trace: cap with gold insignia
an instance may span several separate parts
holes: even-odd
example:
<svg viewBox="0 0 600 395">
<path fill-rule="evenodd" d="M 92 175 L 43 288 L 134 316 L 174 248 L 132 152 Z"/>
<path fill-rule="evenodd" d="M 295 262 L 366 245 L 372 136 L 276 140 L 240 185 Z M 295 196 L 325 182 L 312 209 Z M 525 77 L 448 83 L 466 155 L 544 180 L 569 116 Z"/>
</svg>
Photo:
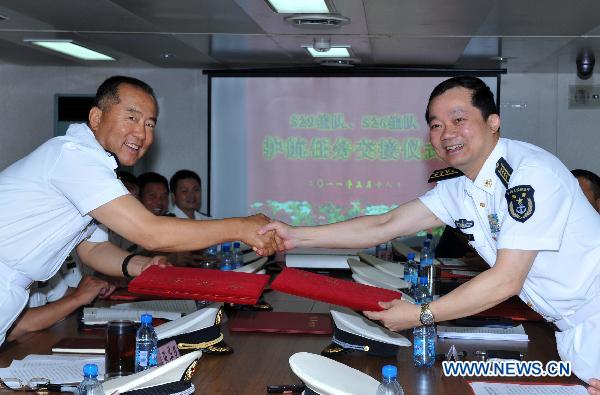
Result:
<svg viewBox="0 0 600 395">
<path fill-rule="evenodd" d="M 347 261 L 354 275 L 357 275 L 359 279 L 383 288 L 392 289 L 406 289 L 410 288 L 410 283 L 396 276 L 384 272 L 373 266 L 350 257 Z"/>
<path fill-rule="evenodd" d="M 291 356 L 289 359 L 290 366 L 292 370 L 305 384 L 305 394 L 310 395 L 314 394 L 323 395 L 362 394 L 375 394 L 380 383 L 376 379 L 360 371 L 326 357 L 315 354 L 304 352 L 300 352 Z"/>
<path fill-rule="evenodd" d="M 171 341 L 175 341 L 178 349 L 181 354 L 185 354 L 199 349 L 208 354 L 229 354 L 234 350 L 223 341 L 223 337 L 220 326 L 222 318 L 221 303 L 215 303 L 179 319 L 157 326 L 155 329 L 158 339 L 158 344 L 159 348 Z"/>
<path fill-rule="evenodd" d="M 171 361 L 163 365 L 136 373 L 131 375 L 119 377 L 105 381 L 102 385 L 105 394 L 112 394 L 116 392 L 121 394 L 134 395 L 182 395 L 193 394 L 195 390 L 194 386 L 190 381 L 196 370 L 196 366 L 198 359 L 202 356 L 202 351 L 194 351 Z"/>
<path fill-rule="evenodd" d="M 386 357 L 393 357 L 397 354 L 399 347 L 407 347 L 412 344 L 407 338 L 395 332 L 393 332 L 381 326 L 361 315 L 349 309 L 341 307 L 335 307 L 330 310 L 334 324 L 334 332 L 331 344 L 322 351 L 322 355 L 331 355 L 340 353 L 357 352 L 366 352 L 367 354 Z"/>
</svg>

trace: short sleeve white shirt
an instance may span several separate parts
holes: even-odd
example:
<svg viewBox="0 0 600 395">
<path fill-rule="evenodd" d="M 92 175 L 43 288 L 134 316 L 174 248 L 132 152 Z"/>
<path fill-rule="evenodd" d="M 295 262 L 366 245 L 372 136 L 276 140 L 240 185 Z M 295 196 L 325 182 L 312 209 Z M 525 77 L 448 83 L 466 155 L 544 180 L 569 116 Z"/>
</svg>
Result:
<svg viewBox="0 0 600 395">
<path fill-rule="evenodd" d="M 0 173 L 0 261 L 34 280 L 46 280 L 56 273 L 65 259 L 75 246 L 93 233 L 96 229 L 89 212 L 129 192 L 116 177 L 115 170 L 117 166 L 115 159 L 99 144 L 91 130 L 84 124 L 72 124 L 65 135 L 51 139 L 23 158 Z"/>
<path fill-rule="evenodd" d="M 175 203 L 172 210 L 170 211 L 178 218 L 189 219 L 189 218 Z M 196 211 L 194 211 L 194 219 L 197 220 L 205 220 L 210 219 L 212 218 L 203 215 Z"/>
<path fill-rule="evenodd" d="M 546 318 L 553 320 L 572 313 L 588 300 L 600 295 L 600 217 L 584 196 L 576 180 L 562 163 L 554 156 L 540 148 L 527 143 L 500 138 L 474 182 L 464 176 L 438 182 L 436 187 L 424 195 L 420 199 L 438 218 L 450 226 L 457 227 L 471 239 L 470 243 L 491 267 L 495 264 L 497 249 L 537 250 L 538 254 L 526 279 L 520 297 Z M 507 186 L 502 179 L 495 171 L 502 159 L 512 170 Z"/>
</svg>

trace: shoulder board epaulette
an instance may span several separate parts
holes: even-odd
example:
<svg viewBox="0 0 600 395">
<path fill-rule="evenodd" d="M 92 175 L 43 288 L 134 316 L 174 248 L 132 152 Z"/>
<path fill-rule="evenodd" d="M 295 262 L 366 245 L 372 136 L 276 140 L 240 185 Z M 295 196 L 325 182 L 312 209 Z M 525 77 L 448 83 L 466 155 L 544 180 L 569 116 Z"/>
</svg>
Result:
<svg viewBox="0 0 600 395">
<path fill-rule="evenodd" d="M 501 157 L 497 162 L 495 172 L 503 184 L 505 188 L 508 188 L 509 181 L 512 174 L 513 170 L 506 160 L 505 159 Z"/>
<path fill-rule="evenodd" d="M 459 170 L 452 167 L 447 167 L 449 168 L 440 169 L 433 172 L 428 179 L 428 183 L 440 181 L 454 178 L 462 176 L 464 174 Z"/>
</svg>

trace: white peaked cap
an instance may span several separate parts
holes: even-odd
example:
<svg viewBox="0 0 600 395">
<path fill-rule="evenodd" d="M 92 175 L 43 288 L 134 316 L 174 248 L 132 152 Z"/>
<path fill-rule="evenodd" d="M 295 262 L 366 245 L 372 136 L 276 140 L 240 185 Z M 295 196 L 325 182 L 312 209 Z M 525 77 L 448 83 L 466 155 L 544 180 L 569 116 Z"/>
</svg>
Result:
<svg viewBox="0 0 600 395">
<path fill-rule="evenodd" d="M 209 306 L 175 320 L 163 324 L 156 327 L 155 328 L 156 333 L 159 340 L 172 337 L 178 335 L 195 331 L 213 326 L 215 323 L 216 317 L 223 303 L 214 303 Z"/>
<path fill-rule="evenodd" d="M 410 288 L 411 284 L 406 281 L 397 277 L 387 274 L 379 270 L 372 266 L 353 258 L 349 258 L 347 261 L 353 273 L 373 284 L 386 284 L 385 288 L 398 289 L 405 289 Z"/>
<path fill-rule="evenodd" d="M 320 355 L 304 352 L 300 352 L 291 356 L 289 359 L 290 366 L 292 370 L 304 383 L 306 387 L 319 394 L 324 395 L 375 394 L 380 383 L 369 375 L 341 363 Z"/>
<path fill-rule="evenodd" d="M 105 381 L 102 385 L 105 394 L 112 394 L 117 391 L 122 393 L 136 389 L 152 387 L 171 382 L 180 381 L 184 373 L 193 362 L 201 357 L 202 351 L 194 351 L 171 361 L 163 365 L 149 369 L 130 375 L 116 378 Z"/>
<path fill-rule="evenodd" d="M 389 330 L 381 326 L 350 309 L 343 307 L 336 306 L 331 308 L 331 314 L 335 324 L 338 329 L 351 334 L 384 343 L 407 347 L 411 346 L 411 342 L 405 337 L 395 332 Z"/>
<path fill-rule="evenodd" d="M 374 256 L 361 251 L 357 253 L 357 254 L 361 260 L 369 264 L 388 275 L 402 279 L 404 278 L 404 264 L 396 262 L 392 262 L 380 259 Z"/>
</svg>

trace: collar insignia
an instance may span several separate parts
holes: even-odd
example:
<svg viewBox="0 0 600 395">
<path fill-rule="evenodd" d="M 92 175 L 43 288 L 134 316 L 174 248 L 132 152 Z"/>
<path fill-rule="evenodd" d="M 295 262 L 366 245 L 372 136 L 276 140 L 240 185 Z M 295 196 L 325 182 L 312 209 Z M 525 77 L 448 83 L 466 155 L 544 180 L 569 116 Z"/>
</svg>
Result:
<svg viewBox="0 0 600 395">
<path fill-rule="evenodd" d="M 492 185 L 492 181 L 491 179 L 487 179 L 484 181 L 484 185 L 486 188 L 490 188 Z"/>
<path fill-rule="evenodd" d="M 512 174 L 513 170 L 506 160 L 505 159 L 501 157 L 497 162 L 495 172 L 503 184 L 505 188 L 508 188 L 509 181 Z"/>
<path fill-rule="evenodd" d="M 535 210 L 534 193 L 534 189 L 529 185 L 520 185 L 509 189 L 506 191 L 505 195 L 508 205 L 508 211 L 510 216 L 517 221 L 523 223 L 532 216 Z"/>
<path fill-rule="evenodd" d="M 474 221 L 470 221 L 465 219 L 460 219 L 455 221 L 455 224 L 457 228 L 462 230 L 470 228 L 474 226 Z"/>
<path fill-rule="evenodd" d="M 440 181 L 454 178 L 462 176 L 464 174 L 459 170 L 458 169 L 451 167 L 447 167 L 449 168 L 440 169 L 433 172 L 430 177 L 428 181 L 428 183 Z"/>
</svg>

